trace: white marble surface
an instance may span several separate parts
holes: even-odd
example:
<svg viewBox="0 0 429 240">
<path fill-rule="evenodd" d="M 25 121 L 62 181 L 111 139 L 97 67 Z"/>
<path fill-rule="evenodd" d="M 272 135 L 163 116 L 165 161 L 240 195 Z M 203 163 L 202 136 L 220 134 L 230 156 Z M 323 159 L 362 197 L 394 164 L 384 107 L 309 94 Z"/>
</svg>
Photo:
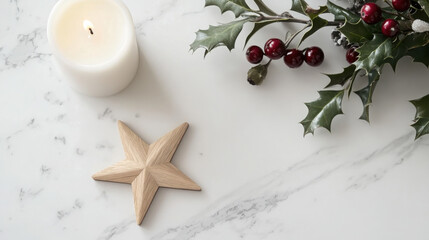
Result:
<svg viewBox="0 0 429 240">
<path fill-rule="evenodd" d="M 319 68 L 302 67 L 296 70 L 287 69 L 282 62 L 273 63 L 265 83 L 259 87 L 250 86 L 244 79 L 249 66 L 245 61 L 241 43 L 231 54 L 225 49 L 217 49 L 204 60 L 200 51 L 192 55 L 188 50 L 196 29 L 231 19 L 231 14 L 221 16 L 217 8 L 203 9 L 203 0 L 125 0 L 135 20 L 142 59 L 138 76 L 129 88 L 115 96 L 107 98 L 88 98 L 72 92 L 52 68 L 50 52 L 46 37 L 46 20 L 56 0 L 1 0 L 0 8 L 0 239 L 290 239 L 375 239 L 426 239 L 429 235 L 429 136 L 414 142 L 414 132 L 410 125 L 415 110 L 407 100 L 417 98 L 427 93 L 429 88 L 428 71 L 423 65 L 411 63 L 410 58 L 399 62 L 396 76 L 387 68 L 376 90 L 370 125 L 357 119 L 362 109 L 359 98 L 354 96 L 343 104 L 345 114 L 334 119 L 332 134 L 319 129 L 314 136 L 302 137 L 302 127 L 298 123 L 306 114 L 305 102 L 317 98 L 317 92 L 329 81 L 319 72 L 338 72 L 344 64 L 344 51 L 331 44 L 328 30 L 310 39 L 305 45 L 317 44 L 325 50 L 327 61 Z M 127 123 L 149 143 L 182 122 L 189 121 L 190 127 L 173 160 L 174 164 L 201 185 L 202 192 L 160 189 L 142 225 L 135 224 L 131 189 L 129 185 L 93 181 L 90 176 L 95 172 L 124 157 L 116 126 L 118 118 Z M 286 27 L 279 25 L 262 31 L 251 41 L 261 46 L 268 37 L 282 37 Z M 286 9 L 288 4 L 272 0 L 268 4 Z"/>
</svg>

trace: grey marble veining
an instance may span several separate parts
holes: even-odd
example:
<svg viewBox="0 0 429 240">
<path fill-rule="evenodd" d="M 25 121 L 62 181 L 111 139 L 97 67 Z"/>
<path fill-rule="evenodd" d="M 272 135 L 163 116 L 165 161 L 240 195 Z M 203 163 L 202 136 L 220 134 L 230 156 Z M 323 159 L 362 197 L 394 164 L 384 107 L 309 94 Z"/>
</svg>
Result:
<svg viewBox="0 0 429 240">
<path fill-rule="evenodd" d="M 426 94 L 429 87 L 426 68 L 407 59 L 401 60 L 395 75 L 387 68 L 376 90 L 371 111 L 371 125 L 357 119 L 362 111 L 359 98 L 352 97 L 344 103 L 344 115 L 334 119 L 332 131 L 318 130 L 314 136 L 302 137 L 302 127 L 297 123 L 306 115 L 306 108 L 302 103 L 312 100 L 327 81 L 319 72 L 338 72 L 344 65 L 344 51 L 331 45 L 329 31 L 321 32 L 317 37 L 309 38 L 305 44 L 322 46 L 326 53 L 326 60 L 320 68 L 287 69 L 281 62 L 271 64 L 268 80 L 258 88 L 246 84 L 245 74 L 249 66 L 244 57 L 241 43 L 245 36 L 241 36 L 235 50 L 217 49 L 203 60 L 202 52 L 190 53 L 188 47 L 197 29 L 233 19 L 231 14 L 222 14 L 214 7 L 205 9 L 203 0 L 180 1 L 176 0 L 156 1 L 124 0 L 134 18 L 141 59 L 139 71 L 133 83 L 118 95 L 106 98 L 90 98 L 74 93 L 61 78 L 52 64 L 52 56 L 46 37 L 46 21 L 56 0 L 0 0 L 0 153 L 0 239 L 97 239 L 106 240 L 129 239 L 256 239 L 318 239 L 390 239 L 426 239 L 429 234 L 429 192 L 427 188 L 429 165 L 429 137 L 424 137 L 414 142 L 414 131 L 409 127 L 415 110 L 407 101 Z M 204 189 L 199 192 L 160 189 L 142 225 L 136 226 L 130 185 L 96 182 L 90 177 L 93 173 L 124 157 L 116 124 L 117 120 L 124 121 L 148 142 L 152 142 L 181 122 L 189 121 L 190 127 L 173 159 L 174 163 Z M 280 24 L 263 31 L 252 39 L 251 44 L 262 45 L 268 37 L 283 37 L 286 27 Z M 282 1 L 267 1 L 273 8 L 286 9 Z M 322 1 L 309 1 L 316 5 Z M 243 32 L 251 30 L 246 25 Z"/>
<path fill-rule="evenodd" d="M 236 238 L 253 239 L 279 239 L 283 234 L 283 228 L 287 228 L 283 223 L 283 219 L 288 216 L 281 216 L 282 211 L 276 211 L 287 205 L 290 198 L 299 198 L 301 193 L 312 188 L 321 188 L 322 183 L 328 179 L 335 179 L 341 182 L 334 191 L 340 193 L 347 191 L 361 191 L 378 181 L 382 181 L 385 176 L 396 167 L 400 167 L 407 160 L 412 160 L 415 151 L 423 151 L 429 142 L 424 140 L 414 143 L 410 141 L 414 134 L 407 134 L 394 140 L 388 144 L 371 152 L 362 158 L 341 159 L 333 154 L 339 150 L 335 147 L 319 150 L 287 169 L 273 172 L 259 179 L 251 186 L 242 186 L 247 190 L 239 195 L 232 193 L 236 198 L 226 203 L 215 204 L 209 212 L 197 216 L 189 223 L 165 230 L 151 239 L 200 239 L 200 234 L 206 238 L 208 233 L 212 233 L 208 238 L 215 239 L 216 234 L 224 231 L 231 232 Z M 344 171 L 351 173 L 346 175 L 340 174 Z M 312 174 L 313 169 L 317 169 L 318 173 Z M 292 180 L 302 178 L 298 181 L 287 181 L 286 179 Z M 268 218 L 275 219 L 270 221 L 262 221 Z"/>
</svg>

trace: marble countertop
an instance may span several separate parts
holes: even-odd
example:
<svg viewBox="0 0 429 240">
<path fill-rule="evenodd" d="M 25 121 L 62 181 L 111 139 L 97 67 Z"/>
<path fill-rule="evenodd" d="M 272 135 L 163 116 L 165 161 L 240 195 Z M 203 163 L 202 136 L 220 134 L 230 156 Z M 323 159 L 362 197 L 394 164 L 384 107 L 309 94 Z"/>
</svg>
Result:
<svg viewBox="0 0 429 240">
<path fill-rule="evenodd" d="M 387 67 L 376 91 L 370 125 L 358 119 L 363 107 L 356 95 L 344 102 L 344 114 L 334 119 L 332 134 L 323 129 L 303 138 L 300 122 L 308 111 L 303 103 L 317 99 L 317 93 L 329 80 L 319 72 L 337 72 L 345 66 L 344 51 L 330 43 L 330 31 L 324 31 L 306 41 L 306 46 L 319 45 L 326 51 L 326 62 L 319 68 L 304 67 L 292 70 L 280 62 L 271 65 L 267 80 L 259 87 L 250 86 L 244 78 L 249 67 L 242 50 L 243 34 L 236 49 L 229 54 L 225 47 L 217 49 L 203 60 L 202 51 L 190 54 L 188 45 L 193 41 L 195 30 L 233 18 L 230 14 L 221 15 L 216 7 L 204 9 L 202 0 L 164 0 L 160 1 L 138 0 L 124 0 L 134 18 L 141 55 L 140 67 L 136 79 L 122 92 L 109 98 L 89 98 L 73 92 L 54 70 L 46 35 L 47 17 L 56 0 L 2 0 L 0 7 L 0 239 L 213 239 L 318 239 L 389 239 L 426 239 L 429 235 L 429 136 L 414 141 L 414 131 L 410 126 L 415 110 L 408 100 L 424 96 L 429 88 L 428 71 L 422 64 L 413 64 L 410 59 L 400 60 L 396 75 Z M 116 123 L 118 119 L 124 121 L 146 141 L 151 142 L 186 120 L 191 124 L 172 162 L 202 187 L 202 192 L 160 189 L 141 226 L 136 225 L 130 185 L 93 181 L 92 174 L 124 157 Z M 261 31 L 250 43 L 262 45 L 268 37 L 283 37 L 286 27 L 280 24 Z M 285 9 L 282 1 L 270 0 L 269 4 Z"/>
</svg>

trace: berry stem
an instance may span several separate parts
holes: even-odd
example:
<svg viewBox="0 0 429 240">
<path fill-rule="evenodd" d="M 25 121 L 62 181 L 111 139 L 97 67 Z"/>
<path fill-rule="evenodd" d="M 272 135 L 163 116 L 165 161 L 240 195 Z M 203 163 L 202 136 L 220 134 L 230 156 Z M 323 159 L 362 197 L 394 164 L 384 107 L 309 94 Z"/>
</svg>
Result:
<svg viewBox="0 0 429 240">
<path fill-rule="evenodd" d="M 404 15 L 400 12 L 396 11 L 398 12 L 396 13 L 385 11 L 383 9 L 383 12 L 397 16 L 401 17 L 405 19 L 409 19 L 410 21 L 410 18 Z M 393 9 L 395 9 L 394 7 L 389 0 L 385 0 L 383 1 Z"/>
<path fill-rule="evenodd" d="M 386 11 L 387 10 L 382 10 L 382 12 L 392 15 L 398 16 L 399 17 L 404 17 L 402 16 L 398 13 Z"/>
<path fill-rule="evenodd" d="M 285 43 L 285 47 L 288 48 L 289 45 L 296 36 L 310 26 L 310 23 L 307 23 L 302 29 L 296 32 L 292 35 L 291 36 Z"/>
</svg>

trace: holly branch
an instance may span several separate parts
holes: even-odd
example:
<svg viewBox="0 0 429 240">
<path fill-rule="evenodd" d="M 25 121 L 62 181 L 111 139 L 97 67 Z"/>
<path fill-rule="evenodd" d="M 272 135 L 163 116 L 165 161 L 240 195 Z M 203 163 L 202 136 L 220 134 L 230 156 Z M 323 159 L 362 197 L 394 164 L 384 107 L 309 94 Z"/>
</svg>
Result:
<svg viewBox="0 0 429 240">
<path fill-rule="evenodd" d="M 330 130 L 333 118 L 342 112 L 342 102 L 345 95 L 349 95 L 353 92 L 358 95 L 363 102 L 363 112 L 360 118 L 369 122 L 370 118 L 369 108 L 372 103 L 372 97 L 378 82 L 381 80 L 382 70 L 385 65 L 389 65 L 395 70 L 398 61 L 405 56 L 411 56 L 415 62 L 420 62 L 429 67 L 429 0 L 385 0 L 384 6 L 380 7 L 371 0 L 356 0 L 351 8 L 343 8 L 329 1 L 324 5 L 316 9 L 309 6 L 305 0 L 292 0 L 292 6 L 290 10 L 303 16 L 303 18 L 294 17 L 289 11 L 284 11 L 280 14 L 270 8 L 261 0 L 253 0 L 258 8 L 254 10 L 248 6 L 245 0 L 205 0 L 205 6 L 217 6 L 222 13 L 230 11 L 234 14 L 235 20 L 221 25 L 211 26 L 205 30 L 196 31 L 196 38 L 190 46 L 193 52 L 202 47 L 205 56 L 216 47 L 225 46 L 231 51 L 235 46 L 236 40 L 243 28 L 244 24 L 253 24 L 253 28 L 247 36 L 244 45 L 261 29 L 273 23 L 294 23 L 305 24 L 302 29 L 292 34 L 288 34 L 286 40 L 272 39 L 268 40 L 263 50 L 257 46 L 250 46 L 246 53 L 247 59 L 254 64 L 260 64 L 250 68 L 248 72 L 248 82 L 254 85 L 260 85 L 266 77 L 271 62 L 282 57 L 288 67 L 298 67 L 304 62 L 311 66 L 318 66 L 323 62 L 324 56 L 323 51 L 317 47 L 308 47 L 303 50 L 288 48 L 291 43 L 301 36 L 296 46 L 300 46 L 303 42 L 321 29 L 328 27 L 333 28 L 332 36 L 337 45 L 341 45 L 347 49 L 346 58 L 350 64 L 340 73 L 327 75 L 330 81 L 326 89 L 336 85 L 343 86 L 342 90 L 328 90 L 319 91 L 320 98 L 315 101 L 307 103 L 308 113 L 305 119 L 301 123 L 304 128 L 304 135 L 320 127 Z M 410 102 L 417 108 L 413 126 L 416 130 L 416 138 L 429 133 L 429 95 Z M 368 84 L 364 88 L 353 91 L 353 85 L 357 76 L 362 74 L 368 78 Z M 334 21 L 327 20 L 319 15 L 327 13 L 334 15 Z M 264 57 L 270 58 L 267 63 L 260 63 Z"/>
</svg>

